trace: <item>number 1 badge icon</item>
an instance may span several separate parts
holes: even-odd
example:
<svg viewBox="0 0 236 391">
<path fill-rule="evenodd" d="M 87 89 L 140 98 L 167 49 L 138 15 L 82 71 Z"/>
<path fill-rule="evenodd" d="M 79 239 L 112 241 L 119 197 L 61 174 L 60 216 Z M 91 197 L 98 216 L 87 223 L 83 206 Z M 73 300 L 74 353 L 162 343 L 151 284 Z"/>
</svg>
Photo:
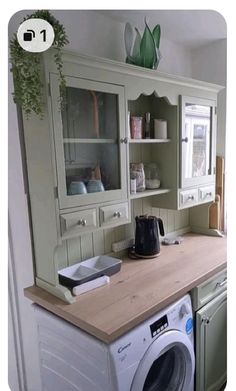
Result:
<svg viewBox="0 0 236 391">
<path fill-rule="evenodd" d="M 48 50 L 52 46 L 55 36 L 53 27 L 50 23 L 43 19 L 36 18 L 32 18 L 23 22 L 19 27 L 17 33 L 17 38 L 20 45 L 24 50 L 31 52 L 42 52 Z"/>
</svg>

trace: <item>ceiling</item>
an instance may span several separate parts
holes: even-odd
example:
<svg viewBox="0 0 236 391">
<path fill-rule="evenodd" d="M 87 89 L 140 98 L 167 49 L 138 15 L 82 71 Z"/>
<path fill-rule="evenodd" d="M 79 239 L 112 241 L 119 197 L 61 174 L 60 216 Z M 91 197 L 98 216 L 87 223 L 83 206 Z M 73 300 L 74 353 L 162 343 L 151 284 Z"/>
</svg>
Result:
<svg viewBox="0 0 236 391">
<path fill-rule="evenodd" d="M 182 45 L 190 49 L 194 49 L 201 46 L 206 45 L 218 40 L 227 38 L 226 23 L 224 19 L 218 12 L 209 10 L 101 10 L 100 13 L 123 23 L 129 22 L 133 27 L 137 27 L 142 31 L 144 28 L 144 20 L 145 16 L 151 29 L 157 24 L 161 25 L 162 38 L 167 39 Z"/>
</svg>

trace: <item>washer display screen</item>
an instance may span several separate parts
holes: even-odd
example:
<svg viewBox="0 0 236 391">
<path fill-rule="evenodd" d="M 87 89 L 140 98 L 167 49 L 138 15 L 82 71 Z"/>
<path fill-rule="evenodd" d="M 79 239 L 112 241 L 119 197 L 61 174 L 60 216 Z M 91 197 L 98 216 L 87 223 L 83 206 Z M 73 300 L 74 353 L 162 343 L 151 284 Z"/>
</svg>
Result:
<svg viewBox="0 0 236 391">
<path fill-rule="evenodd" d="M 152 324 L 150 326 L 151 333 L 152 337 L 154 337 L 160 333 L 162 331 L 168 326 L 168 319 L 166 315 L 164 315 L 164 316 L 156 321 Z"/>
</svg>

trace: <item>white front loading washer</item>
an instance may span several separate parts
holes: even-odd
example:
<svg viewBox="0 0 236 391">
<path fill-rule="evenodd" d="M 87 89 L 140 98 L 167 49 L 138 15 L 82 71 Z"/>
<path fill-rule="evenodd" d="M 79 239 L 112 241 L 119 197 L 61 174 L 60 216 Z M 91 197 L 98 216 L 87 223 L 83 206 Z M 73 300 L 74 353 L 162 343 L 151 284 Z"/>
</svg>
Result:
<svg viewBox="0 0 236 391">
<path fill-rule="evenodd" d="M 54 389 L 58 391 L 193 391 L 195 361 L 193 341 L 193 325 L 191 301 L 190 296 L 187 295 L 150 318 L 109 345 L 102 342 L 65 321 L 34 304 L 38 327 L 40 359 L 43 391 L 50 391 Z"/>
</svg>

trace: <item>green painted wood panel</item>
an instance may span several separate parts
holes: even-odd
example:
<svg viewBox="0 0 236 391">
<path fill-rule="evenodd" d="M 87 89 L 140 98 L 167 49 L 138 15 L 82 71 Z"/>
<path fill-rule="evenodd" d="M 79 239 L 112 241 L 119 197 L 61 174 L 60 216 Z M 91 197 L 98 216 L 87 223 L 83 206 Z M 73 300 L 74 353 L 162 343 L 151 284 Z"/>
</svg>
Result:
<svg viewBox="0 0 236 391">
<path fill-rule="evenodd" d="M 141 199 L 133 200 L 131 203 L 131 215 L 132 222 L 118 227 L 102 230 L 76 238 L 70 239 L 66 241 L 67 251 L 65 254 L 68 258 L 63 262 L 69 265 L 75 263 L 76 260 L 80 261 L 85 258 L 85 255 L 92 256 L 109 253 L 112 251 L 112 243 L 120 241 L 129 238 L 134 237 L 135 231 L 135 216 L 145 214 L 154 215 L 163 219 L 164 226 L 166 234 L 185 228 L 189 226 L 189 210 L 184 210 L 178 211 L 156 208 L 152 208 L 152 197 L 149 197 Z M 85 248 L 89 246 L 91 248 Z"/>
<path fill-rule="evenodd" d="M 227 342 L 227 292 L 225 291 L 199 310 L 196 314 L 196 391 L 218 391 L 221 386 L 225 383 L 226 379 L 227 360 L 226 356 Z"/>
</svg>

